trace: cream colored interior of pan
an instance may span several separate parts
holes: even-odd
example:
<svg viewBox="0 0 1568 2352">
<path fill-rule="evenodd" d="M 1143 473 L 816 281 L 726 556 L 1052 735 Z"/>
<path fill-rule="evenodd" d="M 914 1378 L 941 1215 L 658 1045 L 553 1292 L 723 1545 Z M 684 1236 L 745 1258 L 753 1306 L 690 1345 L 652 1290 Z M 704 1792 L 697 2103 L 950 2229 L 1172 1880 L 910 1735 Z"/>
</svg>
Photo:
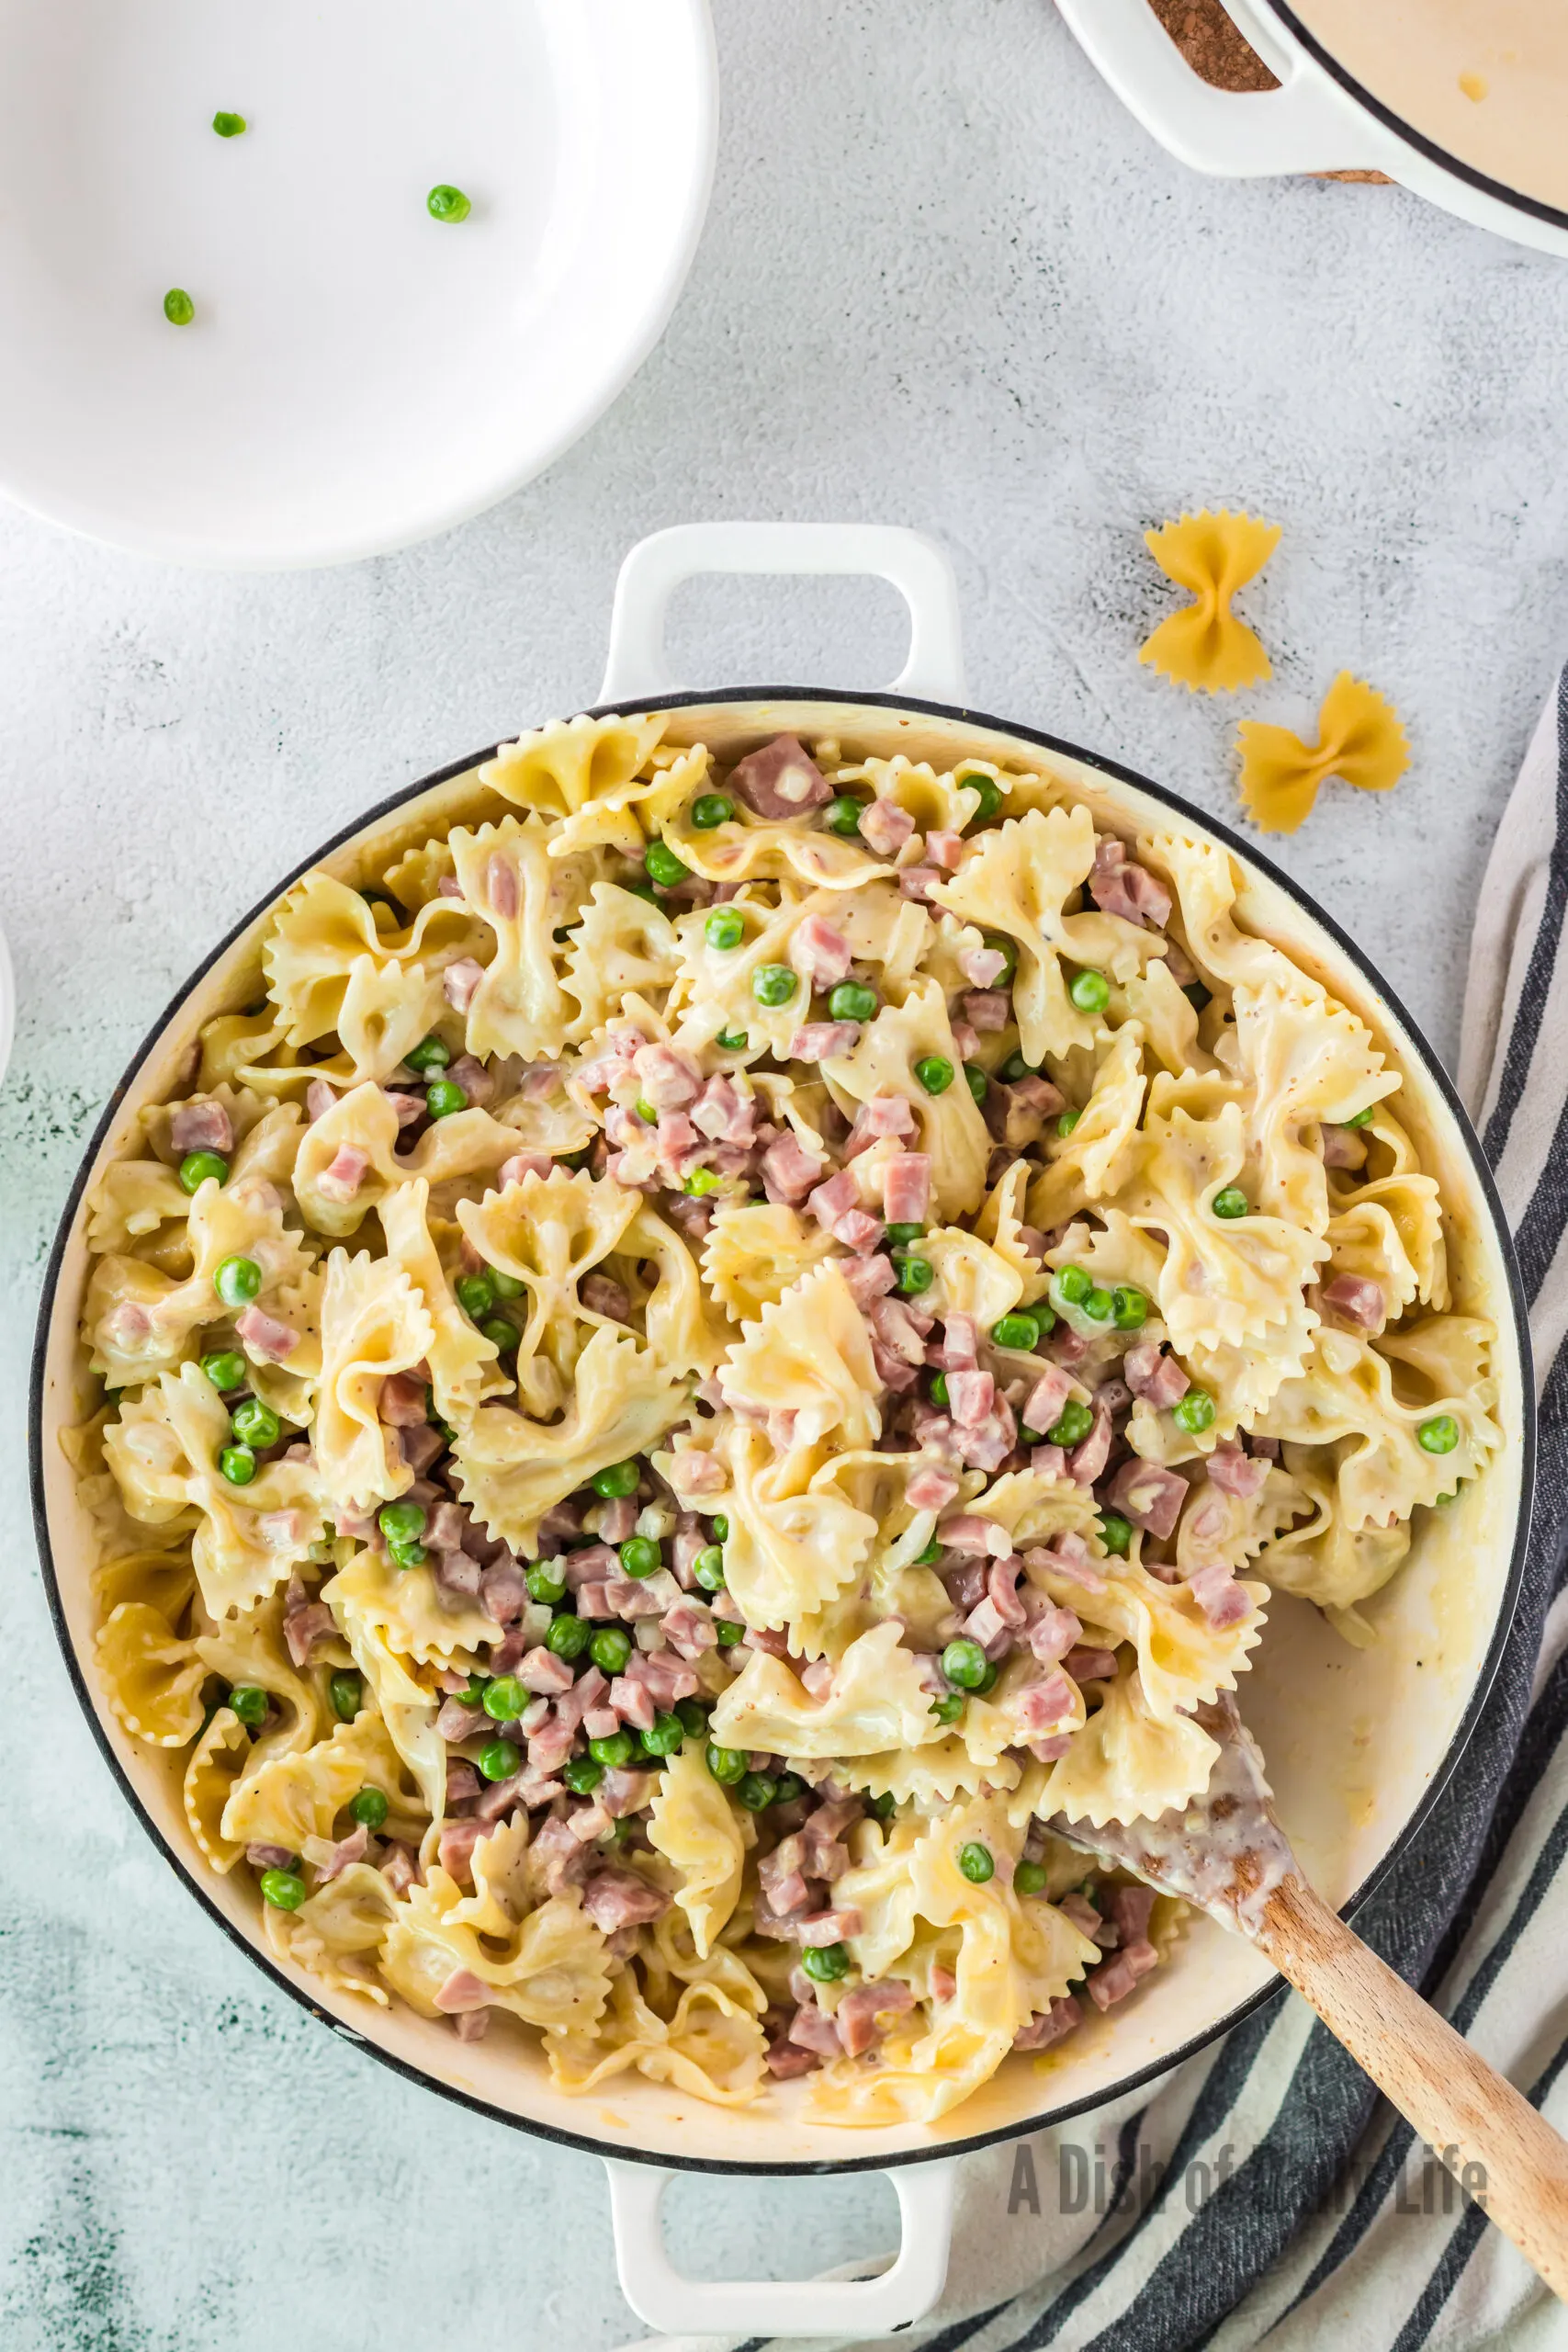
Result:
<svg viewBox="0 0 1568 2352">
<path fill-rule="evenodd" d="M 1365 1608 L 1381 1636 L 1371 1650 L 1348 1648 L 1309 1605 L 1279 1596 L 1238 1699 L 1267 1755 L 1283 1820 L 1309 1872 L 1327 1898 L 1341 1904 L 1394 1845 L 1437 1775 L 1474 1687 L 1502 1603 L 1519 1505 L 1522 1394 L 1504 1260 L 1456 1125 L 1390 1007 L 1307 913 L 1271 882 L 1254 875 L 1236 910 L 1244 924 L 1283 945 L 1368 1023 L 1405 1077 L 1399 1112 L 1445 1189 L 1455 1304 L 1497 1324 L 1504 1450 L 1452 1510 L 1428 1515 L 1401 1574 Z M 521 2117 L 626 2152 L 761 2165 L 814 2164 L 938 2149 L 979 2134 L 1028 2128 L 1068 2105 L 1110 2095 L 1126 2077 L 1168 2059 L 1273 1980 L 1256 1951 L 1195 1915 L 1174 1961 L 1128 2003 L 1041 2057 L 1018 2057 L 943 2122 L 868 2133 L 805 2123 L 798 2114 L 803 2086 L 774 2087 L 757 2108 L 730 2112 L 629 2075 L 591 2097 L 571 2099 L 552 2087 L 536 2041 L 505 2018 L 485 2041 L 462 2045 L 445 2026 L 296 1979 L 318 2012 L 444 2083 Z M 850 704 L 710 704 L 672 713 L 667 738 L 732 758 L 784 728 L 882 756 L 901 751 L 948 768 L 965 756 L 1062 775 L 1107 826 L 1172 825 L 1170 809 L 1082 763 L 1056 760 L 1000 731 Z M 62 1261 L 48 1365 L 43 1446 L 53 1556 L 73 1638 L 93 1690 L 90 1532 L 76 1498 L 58 1432 L 87 1409 L 75 1332 L 87 1267 L 80 1211 Z M 231 948 L 185 1002 L 127 1095 L 99 1159 L 115 1155 L 138 1107 L 178 1091 L 204 1022 L 259 993 L 258 927 Z M 185 1871 L 254 1947 L 264 1950 L 253 1894 L 209 1871 L 193 1848 L 180 1805 L 179 1759 L 137 1745 L 101 1704 L 98 1718 L 128 1778 Z M 379 872 L 400 845 L 484 808 L 491 798 L 469 775 L 423 795 L 331 855 L 326 866 L 352 884 Z"/>
<path fill-rule="evenodd" d="M 1568 13 L 1558 0 L 1290 0 L 1302 25 L 1376 98 L 1410 127 L 1450 154 L 1505 187 L 1563 209 L 1568 204 Z"/>
</svg>

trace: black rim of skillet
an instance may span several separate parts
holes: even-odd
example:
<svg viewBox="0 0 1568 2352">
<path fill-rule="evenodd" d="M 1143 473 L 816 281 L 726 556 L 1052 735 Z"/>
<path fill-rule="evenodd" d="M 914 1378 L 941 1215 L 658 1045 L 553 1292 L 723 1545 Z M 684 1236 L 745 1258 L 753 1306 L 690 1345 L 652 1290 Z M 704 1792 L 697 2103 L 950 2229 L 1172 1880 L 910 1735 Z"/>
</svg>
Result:
<svg viewBox="0 0 1568 2352">
<path fill-rule="evenodd" d="M 1289 0 L 1269 0 L 1276 15 L 1311 56 L 1354 100 L 1413 149 L 1454 176 L 1497 201 L 1555 226 L 1568 228 L 1568 212 L 1493 178 L 1460 158 L 1420 131 L 1376 96 L 1302 22 Z"/>
<path fill-rule="evenodd" d="M 42 1408 L 52 1304 L 63 1252 L 102 1140 L 142 1064 L 185 1002 L 220 957 L 299 876 L 376 822 L 423 794 L 468 773 L 495 753 L 494 745 L 453 763 L 393 793 L 338 831 L 247 911 L 193 972 L 157 1017 L 110 1095 L 73 1180 L 46 1269 L 33 1353 L 29 1403 L 29 1454 L 34 1524 L 50 1609 L 68 1675 L 106 1763 L 141 1824 L 185 1887 L 251 1963 L 301 2008 L 402 2077 L 491 2120 L 590 2154 L 699 2173 L 787 2176 L 881 2170 L 967 2154 L 1067 2120 L 1159 2077 L 1224 2034 L 1284 1990 L 1284 1981 L 1266 1986 L 1178 2049 L 1097 2092 L 985 2132 L 889 2154 L 785 2163 L 690 2156 L 615 2144 L 512 2112 L 436 2077 L 342 2023 L 289 1978 L 225 1916 L 151 1819 L 107 1738 L 68 1631 L 51 1543 L 43 1480 Z M 594 707 L 587 716 L 625 715 L 695 707 L 812 703 L 913 713 L 998 733 L 1084 764 L 1149 796 L 1265 875 L 1319 923 L 1387 1004 L 1455 1119 L 1499 1240 L 1513 1308 L 1524 1406 L 1520 1498 L 1510 1566 L 1495 1628 L 1465 1713 L 1439 1767 L 1397 1839 L 1342 1908 L 1352 1915 L 1413 1842 L 1457 1768 L 1497 1671 L 1515 1613 L 1524 1567 L 1535 1461 L 1534 1388 L 1524 1290 L 1500 1200 L 1478 1140 L 1448 1075 L 1402 1004 L 1351 940 L 1302 888 L 1230 828 L 1137 772 L 1048 733 L 968 708 L 888 694 L 769 686 L 636 698 Z"/>
</svg>

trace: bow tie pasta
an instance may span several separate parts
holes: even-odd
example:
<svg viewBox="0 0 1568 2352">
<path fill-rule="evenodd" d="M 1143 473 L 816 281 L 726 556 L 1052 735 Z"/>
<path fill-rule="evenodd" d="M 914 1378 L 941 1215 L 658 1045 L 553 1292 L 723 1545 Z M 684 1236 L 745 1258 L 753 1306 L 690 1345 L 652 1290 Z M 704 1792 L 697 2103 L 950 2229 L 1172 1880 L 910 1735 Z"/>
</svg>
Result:
<svg viewBox="0 0 1568 2352">
<path fill-rule="evenodd" d="M 1459 1302 L 1441 1191 L 1397 1111 L 1401 1076 L 1363 1021 L 1243 919 L 1225 852 L 1174 831 L 1122 839 L 1055 778 L 963 763 L 950 772 L 780 735 L 727 766 L 649 717 L 557 722 L 500 751 L 446 826 L 362 877 L 310 874 L 274 910 L 259 951 L 266 998 L 208 1024 L 197 1091 L 147 1109 L 90 1198 L 82 1338 L 104 1398 L 70 1446 L 103 1541 L 96 1659 L 109 1706 L 134 1737 L 184 1754 L 185 1817 L 211 1870 L 254 1876 L 274 1956 L 324 1987 L 533 2048 L 569 2094 L 636 2074 L 721 2104 L 804 2097 L 812 2115 L 852 2129 L 943 2116 L 1018 2051 L 1040 2052 L 1127 1996 L 1169 1956 L 1180 1909 L 1052 1835 L 1052 1817 L 1122 1826 L 1201 1795 L 1219 1752 L 1206 1723 L 1247 1670 L 1277 1583 L 1363 1643 L 1418 1525 L 1498 1448 L 1493 1327 Z"/>
</svg>

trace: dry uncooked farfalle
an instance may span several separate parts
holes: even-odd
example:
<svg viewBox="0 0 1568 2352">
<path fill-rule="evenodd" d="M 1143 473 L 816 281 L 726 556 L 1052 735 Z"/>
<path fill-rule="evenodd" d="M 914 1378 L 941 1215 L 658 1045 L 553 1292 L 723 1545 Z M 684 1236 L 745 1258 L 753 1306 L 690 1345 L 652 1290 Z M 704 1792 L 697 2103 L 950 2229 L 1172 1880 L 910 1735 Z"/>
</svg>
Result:
<svg viewBox="0 0 1568 2352">
<path fill-rule="evenodd" d="M 1255 632 L 1230 611 L 1231 599 L 1266 563 L 1280 540 L 1280 527 L 1246 514 L 1204 510 L 1145 533 L 1145 541 L 1159 568 L 1178 585 L 1190 590 L 1195 601 L 1163 620 L 1140 649 L 1139 659 L 1191 691 L 1231 692 L 1269 678 L 1272 673 L 1269 655 Z"/>
<path fill-rule="evenodd" d="M 1237 732 L 1241 759 L 1239 787 L 1242 802 L 1265 831 L 1295 831 L 1310 812 L 1321 783 L 1334 775 L 1362 790 L 1383 791 L 1393 787 L 1409 766 L 1410 750 L 1396 711 L 1382 695 L 1348 672 L 1341 672 L 1328 689 L 1320 710 L 1317 744 L 1311 747 L 1287 728 L 1249 720 L 1240 722 Z"/>
</svg>

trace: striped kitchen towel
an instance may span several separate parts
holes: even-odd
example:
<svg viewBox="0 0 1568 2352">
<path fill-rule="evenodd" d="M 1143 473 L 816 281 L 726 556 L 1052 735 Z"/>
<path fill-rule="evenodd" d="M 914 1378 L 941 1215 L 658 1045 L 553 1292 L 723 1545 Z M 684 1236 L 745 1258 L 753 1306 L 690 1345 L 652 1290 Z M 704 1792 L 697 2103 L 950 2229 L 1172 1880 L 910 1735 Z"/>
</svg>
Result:
<svg viewBox="0 0 1568 2352">
<path fill-rule="evenodd" d="M 1416 2352 L 1424 2346 L 1529 2352 L 1568 2346 L 1568 2316 L 1292 1993 L 1156 2084 L 1094 2114 L 964 2161 L 949 2287 L 937 2314 L 863 2352 L 1182 2352 L 1202 2345 L 1217 2352 Z M 1425 1992 L 1481 2052 L 1568 2131 L 1568 671 L 1538 728 L 1491 854 L 1472 943 L 1458 1082 L 1496 1174 L 1529 1294 L 1540 1408 L 1539 1498 L 1517 1616 L 1499 1675 L 1460 1770 L 1416 1841 L 1355 1919 L 1359 1934 Z M 718 2338 L 664 2339 L 665 2352 L 719 2352 Z M 756 2339 L 723 2352 L 787 2352 Z"/>
</svg>

